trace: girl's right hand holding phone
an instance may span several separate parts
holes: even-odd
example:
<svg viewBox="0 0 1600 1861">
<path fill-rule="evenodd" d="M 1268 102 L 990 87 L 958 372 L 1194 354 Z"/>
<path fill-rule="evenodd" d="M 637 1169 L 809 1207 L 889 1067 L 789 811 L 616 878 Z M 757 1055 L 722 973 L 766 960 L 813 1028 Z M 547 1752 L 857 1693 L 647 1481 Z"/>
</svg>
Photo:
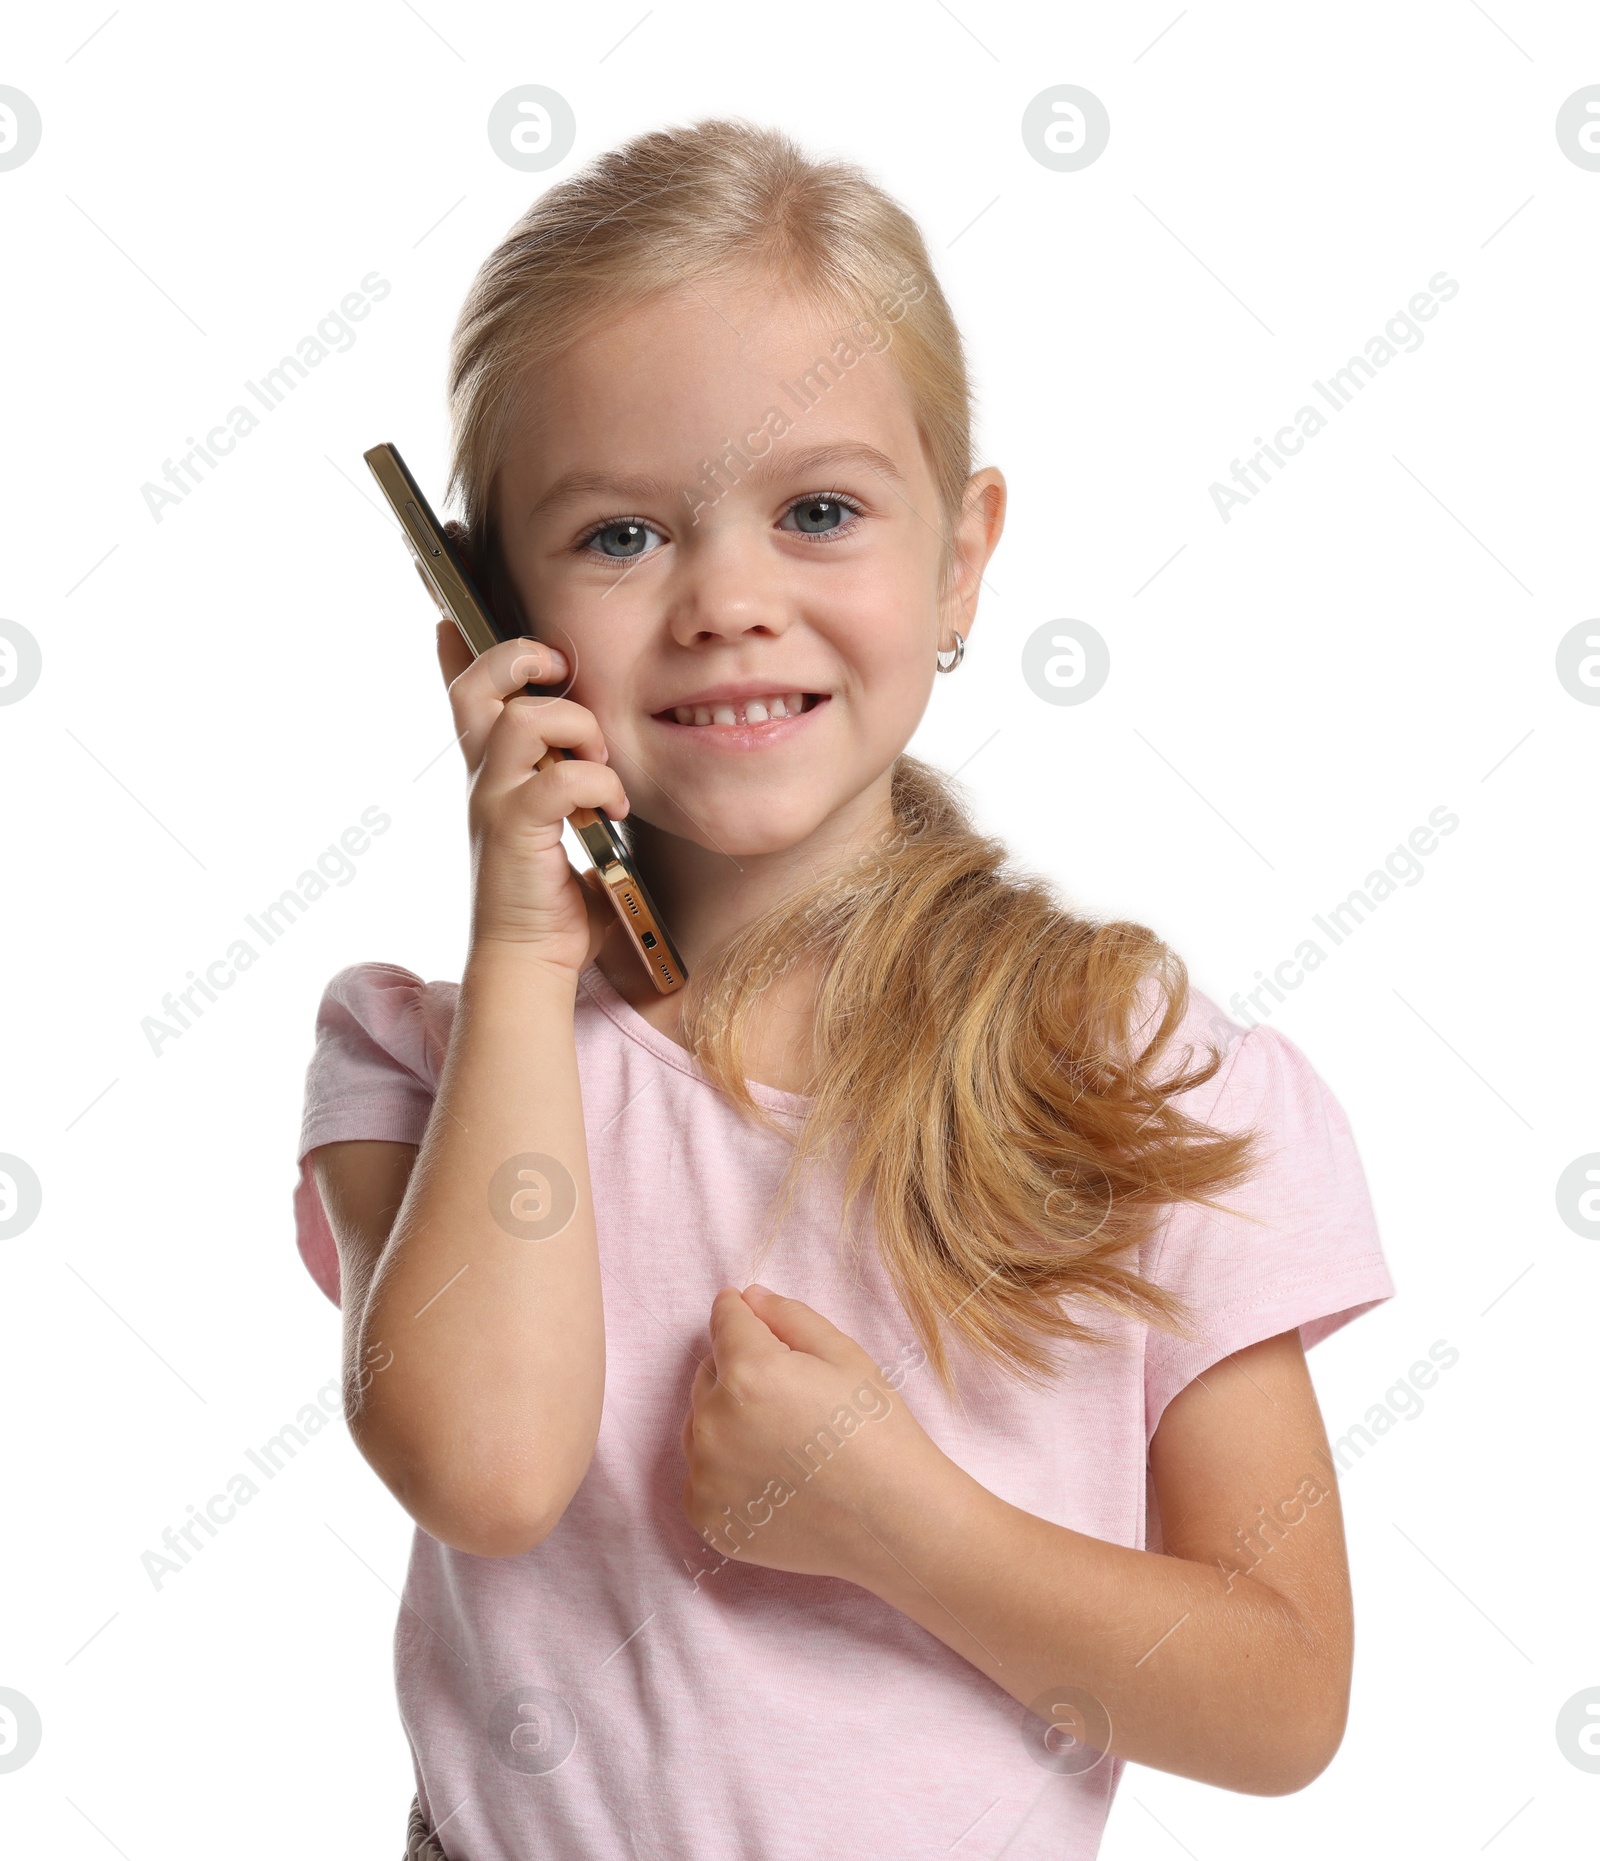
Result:
<svg viewBox="0 0 1600 1861">
<path fill-rule="evenodd" d="M 506 640 L 475 657 L 453 623 L 441 620 L 436 644 L 471 782 L 468 814 L 474 866 L 472 946 L 517 945 L 573 977 L 596 956 L 613 914 L 594 873 L 579 879 L 562 847 L 562 824 L 579 807 L 603 808 L 613 820 L 625 817 L 629 804 L 619 776 L 608 764 L 605 741 L 593 713 L 568 698 L 525 692 L 526 684 L 558 685 L 571 671 L 558 647 L 531 639 Z M 534 766 L 548 750 L 560 748 L 575 752 L 541 770 Z"/>
</svg>

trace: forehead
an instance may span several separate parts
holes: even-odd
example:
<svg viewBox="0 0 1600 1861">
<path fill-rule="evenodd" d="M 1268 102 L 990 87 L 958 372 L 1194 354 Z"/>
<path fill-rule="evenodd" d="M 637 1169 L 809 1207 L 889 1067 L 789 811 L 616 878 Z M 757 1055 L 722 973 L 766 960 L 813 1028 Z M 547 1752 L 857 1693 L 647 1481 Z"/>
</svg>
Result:
<svg viewBox="0 0 1600 1861">
<path fill-rule="evenodd" d="M 673 288 L 597 328 L 524 386 L 527 440 L 506 463 L 522 491 L 571 469 L 666 470 L 692 481 L 707 460 L 761 427 L 774 408 L 792 425 L 775 449 L 802 451 L 847 440 L 875 447 L 893 458 L 908 476 L 925 468 L 909 393 L 891 355 L 894 324 L 883 318 L 831 311 L 776 289 L 705 281 Z"/>
</svg>

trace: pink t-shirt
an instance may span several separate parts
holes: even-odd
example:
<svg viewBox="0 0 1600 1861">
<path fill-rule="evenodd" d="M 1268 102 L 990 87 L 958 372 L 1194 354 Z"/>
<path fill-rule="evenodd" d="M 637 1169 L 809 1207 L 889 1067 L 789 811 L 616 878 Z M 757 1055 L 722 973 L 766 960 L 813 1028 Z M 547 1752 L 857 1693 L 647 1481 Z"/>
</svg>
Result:
<svg viewBox="0 0 1600 1861">
<path fill-rule="evenodd" d="M 1036 1392 L 958 1350 L 962 1395 L 943 1395 L 867 1239 L 854 1262 L 842 1247 L 839 1197 L 803 1192 L 756 1276 L 752 1249 L 790 1147 L 742 1118 L 678 1044 L 650 1026 L 592 965 L 580 976 L 575 1031 L 602 1271 L 607 1360 L 603 1417 L 591 1467 L 561 1522 L 541 1545 L 517 1558 L 478 1558 L 417 1530 L 394 1643 L 398 1696 L 424 1814 L 450 1861 L 919 1861 L 936 1856 L 1085 1861 L 1096 1854 L 1123 1760 L 1061 1774 L 1039 1761 L 1041 1721 L 919 1625 L 854 1584 L 725 1561 L 702 1542 L 683 1516 L 680 1430 L 715 1290 L 753 1278 L 809 1303 L 866 1347 L 937 1444 L 983 1485 L 1030 1513 L 1123 1546 L 1157 1548 L 1146 1447 L 1167 1401 L 1222 1356 L 1296 1326 L 1308 1347 L 1392 1294 L 1352 1133 L 1338 1105 L 1296 1046 L 1269 1025 L 1245 1030 L 1195 990 L 1178 1042 L 1227 1048 L 1221 1073 L 1182 1102 L 1212 1126 L 1262 1128 L 1264 1162 L 1226 1201 L 1255 1221 L 1178 1204 L 1140 1258 L 1141 1269 L 1185 1298 L 1204 1338 L 1191 1344 L 1130 1321 L 1092 1320 L 1113 1342 L 1071 1354 L 1055 1388 Z M 337 1254 L 305 1153 L 335 1139 L 422 1141 L 458 988 L 373 962 L 339 972 L 322 999 L 308 1074 L 295 1209 L 301 1257 L 330 1299 L 340 1296 Z M 757 1083 L 757 1101 L 797 1121 L 807 1100 Z"/>
</svg>

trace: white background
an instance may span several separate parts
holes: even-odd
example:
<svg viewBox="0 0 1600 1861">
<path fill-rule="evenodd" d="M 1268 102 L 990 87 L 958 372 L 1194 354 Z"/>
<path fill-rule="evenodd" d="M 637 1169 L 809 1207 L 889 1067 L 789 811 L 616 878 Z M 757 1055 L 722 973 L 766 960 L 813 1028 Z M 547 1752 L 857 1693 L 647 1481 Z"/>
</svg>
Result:
<svg viewBox="0 0 1600 1861">
<path fill-rule="evenodd" d="M 290 1205 L 303 1073 L 326 978 L 363 958 L 458 977 L 467 907 L 461 772 L 432 656 L 432 612 L 366 483 L 362 449 L 392 438 L 431 491 L 442 486 L 446 338 L 475 267 L 534 194 L 598 151 L 653 125 L 740 113 L 861 162 L 916 214 L 973 351 L 984 458 L 1008 473 L 1011 516 L 962 672 L 940 681 L 913 751 L 963 774 L 981 820 L 1084 910 L 1149 922 L 1225 1005 L 1442 804 L 1461 825 L 1271 1018 L 1313 1060 L 1354 1124 L 1399 1296 L 1312 1353 L 1330 1435 L 1358 1421 L 1442 1338 L 1460 1360 L 1344 1477 L 1359 1638 L 1350 1729 L 1335 1763 L 1301 1795 L 1257 1800 L 1130 1768 L 1102 1850 L 1109 1861 L 1258 1854 L 1563 1856 L 1593 1837 L 1600 1785 L 1557 1749 L 1558 1709 L 1600 1678 L 1593 1586 L 1592 1342 L 1598 1249 L 1557 1215 L 1557 1177 L 1600 1143 L 1594 1080 L 1594 771 L 1600 714 L 1557 681 L 1557 642 L 1595 612 L 1595 318 L 1600 180 L 1557 147 L 1558 106 L 1600 76 L 1600 16 L 1578 3 L 1018 8 L 998 4 L 530 9 L 423 4 L 19 8 L 0 69 L 42 112 L 39 152 L 0 178 L 4 271 L 3 613 L 42 643 L 39 686 L 0 714 L 8 904 L 0 1145 L 39 1173 L 44 1212 L 0 1250 L 7 1415 L 0 1678 L 43 1714 L 42 1749 L 0 1784 L 8 1847 L 53 1861 L 299 1854 L 396 1861 L 413 1784 L 389 1664 L 410 1522 L 333 1425 L 157 1591 L 140 1561 L 337 1374 L 338 1319 L 295 1255 Z M 373 804 L 394 826 L 213 1009 L 155 1058 L 139 1025 Z M 393 284 L 386 301 L 182 504 L 154 521 L 140 490 L 374 269 Z M 1275 481 L 1224 524 L 1207 491 L 1443 268 L 1460 292 Z M 550 175 L 518 173 L 487 142 L 489 107 L 524 82 L 557 89 L 577 112 L 577 148 Z M 1112 119 L 1107 152 L 1080 173 L 1052 173 L 1023 147 L 1024 106 L 1058 82 L 1093 90 Z M 1112 676 L 1082 707 L 1043 704 L 1020 677 L 1022 642 L 1068 616 L 1106 637 Z"/>
</svg>

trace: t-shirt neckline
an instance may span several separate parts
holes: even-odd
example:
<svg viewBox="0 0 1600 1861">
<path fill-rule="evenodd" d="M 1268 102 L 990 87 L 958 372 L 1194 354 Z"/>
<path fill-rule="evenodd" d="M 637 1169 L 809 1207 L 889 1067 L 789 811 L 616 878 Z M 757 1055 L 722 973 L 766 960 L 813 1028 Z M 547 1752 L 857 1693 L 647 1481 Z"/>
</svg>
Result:
<svg viewBox="0 0 1600 1861">
<path fill-rule="evenodd" d="M 580 971 L 579 982 L 589 997 L 625 1035 L 660 1060 L 714 1091 L 720 1090 L 690 1052 L 650 1023 L 616 990 L 596 963 L 592 962 Z M 766 1108 L 803 1117 L 814 1103 L 812 1095 L 801 1095 L 748 1079 L 744 1082 L 753 1099 Z"/>
</svg>

